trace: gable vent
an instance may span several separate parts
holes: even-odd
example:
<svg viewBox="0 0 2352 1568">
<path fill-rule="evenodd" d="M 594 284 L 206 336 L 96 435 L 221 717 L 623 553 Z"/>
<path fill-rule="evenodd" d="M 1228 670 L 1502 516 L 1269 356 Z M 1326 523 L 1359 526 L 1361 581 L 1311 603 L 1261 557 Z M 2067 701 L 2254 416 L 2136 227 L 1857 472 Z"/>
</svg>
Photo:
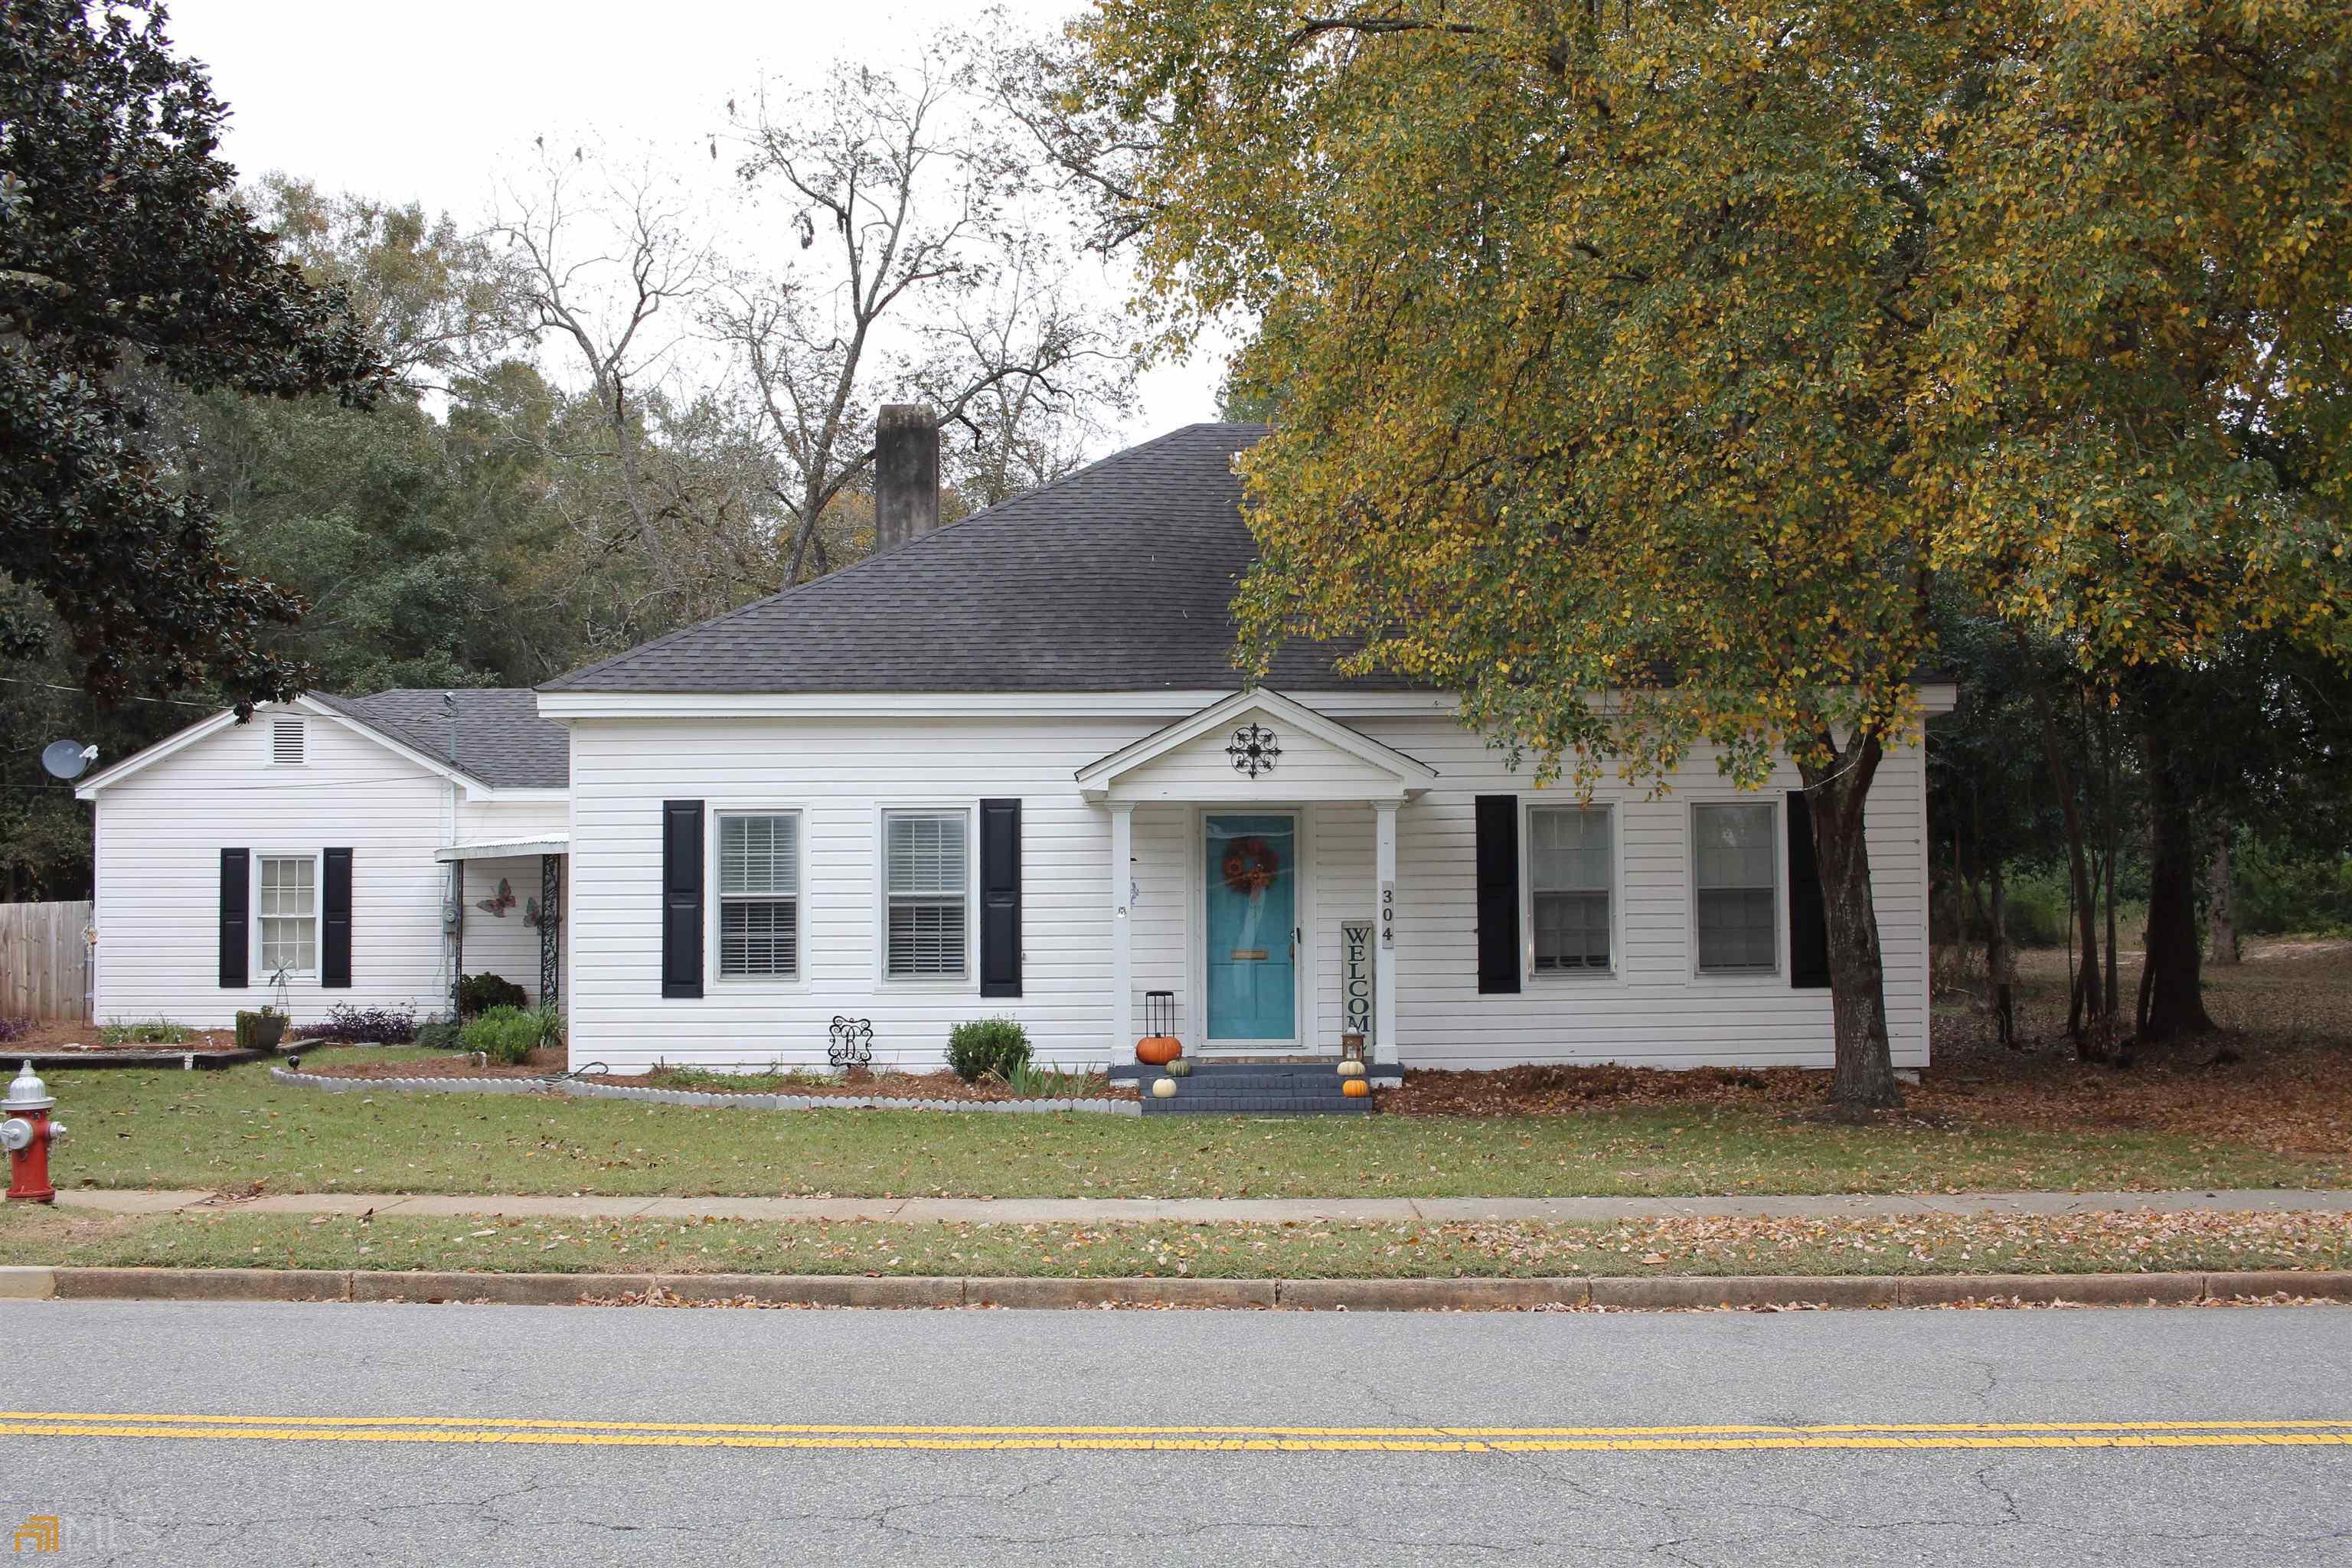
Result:
<svg viewBox="0 0 2352 1568">
<path fill-rule="evenodd" d="M 305 763 L 305 722 L 301 718 L 279 717 L 272 721 L 271 749 L 271 763 L 280 765 L 299 765 Z"/>
</svg>

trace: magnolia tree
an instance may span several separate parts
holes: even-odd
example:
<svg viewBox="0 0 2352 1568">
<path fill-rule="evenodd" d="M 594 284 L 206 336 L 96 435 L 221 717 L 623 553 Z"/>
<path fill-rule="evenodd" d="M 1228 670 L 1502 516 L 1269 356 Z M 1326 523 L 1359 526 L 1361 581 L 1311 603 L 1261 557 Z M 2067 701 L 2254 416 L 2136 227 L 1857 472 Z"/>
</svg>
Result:
<svg viewBox="0 0 2352 1568">
<path fill-rule="evenodd" d="M 1102 205 L 1103 233 L 1134 235 L 1173 340 L 1231 314 L 1259 323 L 1237 380 L 1277 423 L 1244 465 L 1250 521 L 1264 553 L 1237 604 L 1251 647 L 1298 634 L 1365 639 L 1356 661 L 1460 690 L 1465 718 L 1531 756 L 1539 777 L 1659 780 L 1701 746 L 1749 786 L 1785 752 L 1803 777 L 1824 889 L 1836 1037 L 1835 1100 L 1849 1110 L 1895 1103 L 1864 809 L 1884 757 L 1921 734 L 1915 674 L 1935 657 L 1928 607 L 1943 593 L 2059 641 L 2090 672 L 2197 663 L 2239 625 L 2340 650 L 2346 642 L 2347 174 L 2352 157 L 2352 12 L 2299 4 L 1978 4 L 1889 11 L 1865 0 L 1712 5 L 1431 0 L 1305 5 L 1265 0 L 1106 0 L 1077 30 L 1047 127 L 1059 165 Z"/>
<path fill-rule="evenodd" d="M 387 369 L 340 290 L 314 287 L 283 259 L 236 195 L 234 169 L 216 155 L 226 111 L 199 66 L 173 55 L 162 5 L 93 9 L 74 0 L 0 0 L 0 585 L 23 584 L 45 600 L 50 622 L 0 604 L 0 658 L 39 655 L 53 626 L 85 689 L 108 699 L 213 684 L 241 710 L 300 690 L 311 671 L 270 647 L 269 632 L 299 617 L 301 601 L 267 581 L 244 574 L 222 552 L 216 516 L 187 482 L 191 457 L 171 414 L 179 396 L 217 388 L 279 399 L 331 393 L 364 407 L 382 391 Z"/>
</svg>

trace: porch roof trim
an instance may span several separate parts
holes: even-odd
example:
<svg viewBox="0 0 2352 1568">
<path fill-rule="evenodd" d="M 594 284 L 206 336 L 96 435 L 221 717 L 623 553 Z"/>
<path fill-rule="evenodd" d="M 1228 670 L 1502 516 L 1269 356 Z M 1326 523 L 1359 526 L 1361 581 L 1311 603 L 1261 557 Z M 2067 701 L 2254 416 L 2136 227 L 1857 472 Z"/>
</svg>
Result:
<svg viewBox="0 0 2352 1568">
<path fill-rule="evenodd" d="M 444 846 L 435 851 L 435 861 L 445 863 L 461 860 L 500 858 L 546 855 L 569 855 L 569 833 L 557 833 L 520 839 L 504 839 Z"/>
<path fill-rule="evenodd" d="M 1082 795 L 1089 799 L 1108 799 L 1124 776 L 1234 721 L 1254 714 L 1291 725 L 1358 760 L 1381 777 L 1375 789 L 1349 792 L 1350 798 L 1412 798 L 1438 779 L 1438 772 L 1423 763 L 1268 687 L 1237 692 L 1211 704 L 1077 770 L 1076 779 Z"/>
</svg>

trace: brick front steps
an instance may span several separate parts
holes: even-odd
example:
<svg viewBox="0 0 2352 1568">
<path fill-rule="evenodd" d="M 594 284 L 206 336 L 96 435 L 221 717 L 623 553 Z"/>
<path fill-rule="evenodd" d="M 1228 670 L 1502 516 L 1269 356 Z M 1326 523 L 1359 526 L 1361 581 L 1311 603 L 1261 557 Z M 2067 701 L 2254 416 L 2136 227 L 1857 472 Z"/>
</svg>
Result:
<svg viewBox="0 0 2352 1568">
<path fill-rule="evenodd" d="M 1348 1097 L 1331 1058 L 1296 1061 L 1223 1061 L 1196 1059 L 1190 1076 L 1174 1079 L 1177 1093 L 1164 1100 L 1154 1095 L 1153 1083 L 1168 1075 L 1161 1068 L 1128 1063 L 1110 1069 L 1113 1080 L 1134 1080 L 1141 1091 L 1144 1115 L 1362 1115 L 1373 1109 L 1370 1096 Z M 1387 1081 L 1396 1082 L 1391 1068 Z"/>
</svg>

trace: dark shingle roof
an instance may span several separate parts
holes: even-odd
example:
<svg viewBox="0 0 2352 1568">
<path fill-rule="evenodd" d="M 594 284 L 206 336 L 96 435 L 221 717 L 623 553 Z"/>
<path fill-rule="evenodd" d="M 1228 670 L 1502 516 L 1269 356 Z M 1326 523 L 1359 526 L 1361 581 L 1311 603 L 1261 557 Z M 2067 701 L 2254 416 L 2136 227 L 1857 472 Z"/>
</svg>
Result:
<svg viewBox="0 0 2352 1568">
<path fill-rule="evenodd" d="M 563 725 L 539 717 L 535 692 L 529 689 L 456 689 L 456 757 L 451 752 L 451 728 L 440 689 L 394 689 L 355 699 L 318 693 L 319 700 L 383 734 L 496 788 L 568 788 L 568 732 Z"/>
<path fill-rule="evenodd" d="M 562 677 L 542 689 L 594 692 L 943 692 L 1236 689 L 1231 598 L 1239 577 L 1256 558 L 1230 458 L 1265 436 L 1265 426 L 1203 423 L 1182 427 L 860 563 Z M 1343 680 L 1332 668 L 1349 646 L 1298 643 L 1285 647 L 1265 679 L 1278 689 L 1399 685 L 1392 678 Z"/>
</svg>

